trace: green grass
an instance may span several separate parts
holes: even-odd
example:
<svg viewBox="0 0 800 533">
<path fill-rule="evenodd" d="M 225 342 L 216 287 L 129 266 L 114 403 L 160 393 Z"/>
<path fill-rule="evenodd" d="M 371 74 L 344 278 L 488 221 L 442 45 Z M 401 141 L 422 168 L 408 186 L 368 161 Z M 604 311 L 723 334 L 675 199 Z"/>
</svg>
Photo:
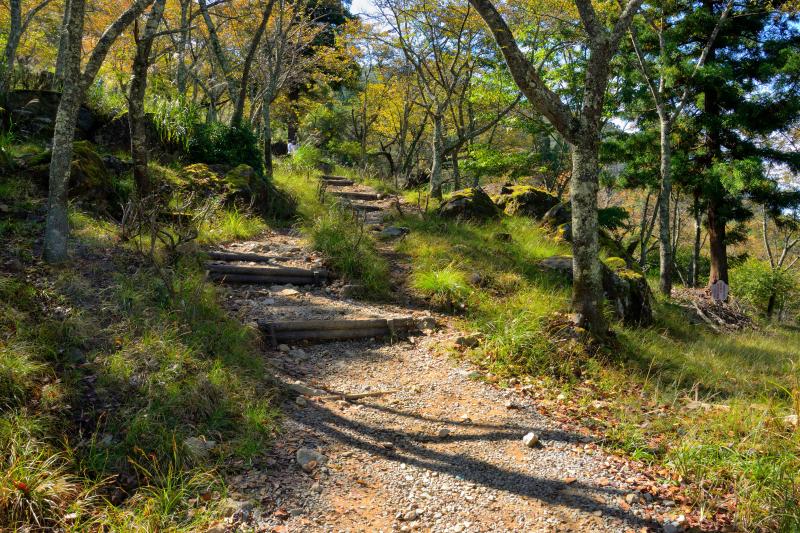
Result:
<svg viewBox="0 0 800 533">
<path fill-rule="evenodd" d="M 526 218 L 508 218 L 483 224 L 449 222 L 430 214 L 397 221 L 411 228 L 411 234 L 398 243 L 398 251 L 408 255 L 413 268 L 410 286 L 419 296 L 456 312 L 464 329 L 479 334 L 479 347 L 450 352 L 470 359 L 484 369 L 487 377 L 503 385 L 513 378 L 542 387 L 552 399 L 565 392 L 570 416 L 601 434 L 606 447 L 647 462 L 664 465 L 676 476 L 665 479 L 670 484 L 682 479 L 691 505 L 707 517 L 721 508 L 730 511 L 741 529 L 797 531 L 800 527 L 800 431 L 784 424 L 783 417 L 800 411 L 800 329 L 766 324 L 761 329 L 721 335 L 702 326 L 691 325 L 680 308 L 660 298 L 655 304 L 656 323 L 647 329 L 629 329 L 614 323 L 615 341 L 603 350 L 586 351 L 577 342 L 555 342 L 549 331 L 551 315 L 568 310 L 569 288 L 567 280 L 541 272 L 535 262 L 553 255 L 571 254 L 568 247 L 555 241 Z M 706 406 L 698 409 L 686 408 L 695 397 Z"/>
<path fill-rule="evenodd" d="M 279 426 L 280 413 L 273 399 L 275 389 L 261 356 L 256 332 L 229 318 L 217 302 L 216 288 L 208 284 L 195 257 L 189 252 L 174 268 L 170 290 L 129 243 L 122 243 L 116 224 L 73 209 L 70 213 L 74 241 L 93 255 L 89 262 L 79 253 L 74 261 L 56 268 L 41 269 L 29 255 L 19 254 L 28 269 L 38 269 L 35 276 L 0 275 L 0 431 L 0 529 L 13 531 L 31 525 L 41 529 L 139 531 L 197 531 L 218 518 L 226 491 L 219 469 L 231 461 L 249 462 L 266 451 Z M 237 211 L 220 211 L 200 235 L 204 243 L 250 237 L 264 230 L 265 223 Z M 26 188 L 3 181 L 0 193 L 13 209 L 42 201 Z M 207 458 L 191 458 L 182 444 L 187 437 L 204 437 L 218 442 Z M 21 251 L 32 247 L 32 239 L 42 235 L 42 222 L 33 222 L 29 231 L 16 233 L 6 241 Z M 122 501 L 113 496 L 120 490 L 128 493 Z M 138 480 L 134 486 L 125 483 L 125 478 Z"/>
<path fill-rule="evenodd" d="M 369 229 L 364 224 L 345 209 L 340 208 L 336 202 L 330 199 L 324 204 L 320 199 L 318 182 L 316 178 L 296 171 L 285 165 L 277 165 L 275 173 L 275 183 L 288 192 L 298 201 L 299 225 L 312 247 L 324 255 L 328 264 L 340 275 L 344 276 L 350 282 L 362 286 L 361 296 L 380 300 L 388 295 L 390 283 L 388 263 L 376 252 L 376 242 Z"/>
</svg>

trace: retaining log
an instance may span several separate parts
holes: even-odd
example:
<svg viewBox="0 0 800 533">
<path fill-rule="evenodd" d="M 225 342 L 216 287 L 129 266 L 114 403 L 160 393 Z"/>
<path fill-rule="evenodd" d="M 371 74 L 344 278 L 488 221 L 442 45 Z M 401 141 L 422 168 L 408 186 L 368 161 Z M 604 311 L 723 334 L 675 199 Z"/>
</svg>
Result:
<svg viewBox="0 0 800 533">
<path fill-rule="evenodd" d="M 258 262 L 269 263 L 275 261 L 286 261 L 291 259 L 287 257 L 275 256 L 270 256 L 256 253 L 244 252 L 216 251 L 210 251 L 205 253 L 210 259 L 224 261 L 229 261 L 233 262 L 237 261 L 246 262 Z"/>
<path fill-rule="evenodd" d="M 400 318 L 398 319 L 368 319 L 346 320 L 308 320 L 285 322 L 259 321 L 259 327 L 273 347 L 284 342 L 304 340 L 309 341 L 344 340 L 362 339 L 376 337 L 389 337 L 406 335 L 416 329 L 415 321 L 411 318 Z"/>
<path fill-rule="evenodd" d="M 345 179 L 340 180 L 338 179 L 335 180 L 324 178 L 322 180 L 325 185 L 331 187 L 337 187 L 350 186 L 354 185 L 354 181 Z"/>
<path fill-rule="evenodd" d="M 377 200 L 381 199 L 381 195 L 374 193 L 357 192 L 345 191 L 334 191 L 329 194 L 337 197 L 358 200 Z"/>
<path fill-rule="evenodd" d="M 216 273 L 247 274 L 262 275 L 267 275 L 281 277 L 313 277 L 326 278 L 329 272 L 323 269 L 312 270 L 300 268 L 288 267 L 249 266 L 243 265 L 233 265 L 225 263 L 207 263 L 206 266 L 209 271 Z"/>
<path fill-rule="evenodd" d="M 305 285 L 316 285 L 321 284 L 321 278 L 305 277 L 292 277 L 268 275 L 242 274 L 233 274 L 217 272 L 210 272 L 209 277 L 211 280 L 232 283 L 255 284 L 282 284 Z"/>
</svg>

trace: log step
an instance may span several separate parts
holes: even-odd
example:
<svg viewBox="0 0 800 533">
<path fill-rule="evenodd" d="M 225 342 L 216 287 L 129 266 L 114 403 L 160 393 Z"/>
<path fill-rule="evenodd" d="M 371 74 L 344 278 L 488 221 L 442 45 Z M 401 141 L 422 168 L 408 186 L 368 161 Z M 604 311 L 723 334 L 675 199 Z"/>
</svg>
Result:
<svg viewBox="0 0 800 533">
<path fill-rule="evenodd" d="M 282 267 L 248 266 L 217 263 L 207 263 L 210 279 L 226 282 L 261 284 L 285 284 L 290 283 L 300 285 L 319 285 L 327 279 L 329 273 L 325 270 L 310 270 L 298 268 Z"/>
<path fill-rule="evenodd" d="M 337 197 L 350 199 L 363 200 L 377 200 L 381 199 L 381 195 L 374 193 L 357 192 L 345 191 L 334 191 L 330 193 Z"/>
<path fill-rule="evenodd" d="M 345 179 L 341 180 L 332 180 L 323 178 L 323 182 L 326 186 L 333 187 L 339 187 L 350 186 L 354 185 L 354 181 Z"/>
<path fill-rule="evenodd" d="M 323 180 L 334 181 L 349 181 L 349 178 L 345 177 L 346 176 L 327 175 L 323 175 L 319 178 Z"/>
<path fill-rule="evenodd" d="M 214 251 L 210 251 L 205 254 L 211 259 L 221 261 L 229 261 L 233 262 L 238 261 L 268 263 L 276 261 L 285 261 L 290 259 L 288 257 L 274 256 L 270 256 L 256 253 L 246 252 Z"/>
<path fill-rule="evenodd" d="M 346 320 L 303 320 L 297 321 L 275 322 L 264 320 L 258 322 L 259 328 L 273 347 L 285 342 L 308 341 L 347 340 L 360 339 L 376 337 L 390 337 L 406 335 L 418 329 L 413 318 L 399 318 L 397 319 L 368 319 Z"/>
</svg>

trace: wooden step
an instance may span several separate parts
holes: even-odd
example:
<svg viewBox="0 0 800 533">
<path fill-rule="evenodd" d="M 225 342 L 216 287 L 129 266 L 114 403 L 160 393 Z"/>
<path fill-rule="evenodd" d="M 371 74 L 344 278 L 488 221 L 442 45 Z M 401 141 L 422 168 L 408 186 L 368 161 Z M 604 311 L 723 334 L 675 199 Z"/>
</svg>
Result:
<svg viewBox="0 0 800 533">
<path fill-rule="evenodd" d="M 360 200 L 377 200 L 381 199 L 381 195 L 374 193 L 357 192 L 345 191 L 334 191 L 329 194 L 337 197 L 349 199 Z"/>
<path fill-rule="evenodd" d="M 334 181 L 349 181 L 349 178 L 345 177 L 346 176 L 327 175 L 323 175 L 319 178 L 323 180 Z"/>
<path fill-rule="evenodd" d="M 417 329 L 414 319 L 408 317 L 393 319 L 315 320 L 306 320 L 278 322 L 263 320 L 258 322 L 259 328 L 265 335 L 266 339 L 275 348 L 279 343 L 302 341 L 348 340 L 381 337 L 391 337 L 407 335 Z"/>
<path fill-rule="evenodd" d="M 334 180 L 322 179 L 324 184 L 329 187 L 339 187 L 350 186 L 354 185 L 354 181 L 350 180 Z"/>
<path fill-rule="evenodd" d="M 291 259 L 287 257 L 277 256 L 271 256 L 262 254 L 247 252 L 214 251 L 213 251 L 209 251 L 205 254 L 211 259 L 221 261 L 228 261 L 233 262 L 237 261 L 244 262 L 249 262 L 270 263 L 276 261 L 286 261 Z"/>
<path fill-rule="evenodd" d="M 274 284 L 319 285 L 327 279 L 329 273 L 325 270 L 310 270 L 298 268 L 282 267 L 248 266 L 219 263 L 207 263 L 207 269 L 211 279 L 225 282 L 263 284 Z"/>
</svg>

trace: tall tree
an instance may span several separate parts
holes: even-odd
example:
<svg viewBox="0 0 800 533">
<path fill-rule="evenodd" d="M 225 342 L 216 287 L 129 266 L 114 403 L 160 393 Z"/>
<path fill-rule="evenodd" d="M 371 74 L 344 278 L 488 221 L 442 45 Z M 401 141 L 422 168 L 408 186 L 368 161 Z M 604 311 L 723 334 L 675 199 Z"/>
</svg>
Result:
<svg viewBox="0 0 800 533">
<path fill-rule="evenodd" d="M 671 30 L 672 21 L 681 19 L 677 13 L 669 12 L 663 3 L 645 11 L 642 16 L 648 22 L 643 29 L 652 33 L 657 44 L 656 50 L 648 54 L 641 44 L 635 23 L 630 30 L 631 41 L 638 65 L 656 109 L 659 123 L 660 157 L 659 245 L 660 255 L 660 290 L 666 297 L 672 293 L 673 253 L 670 234 L 670 205 L 672 190 L 672 129 L 675 122 L 681 115 L 689 101 L 690 85 L 674 81 L 674 72 L 681 67 L 680 51 L 685 43 L 675 39 L 677 32 Z M 691 80 L 704 65 L 721 27 L 733 8 L 733 0 L 728 1 L 702 48 L 697 53 L 697 58 L 687 79 Z"/>
<path fill-rule="evenodd" d="M 605 98 L 612 67 L 611 62 L 618 50 L 620 42 L 643 0 L 628 0 L 609 29 L 603 22 L 590 0 L 574 0 L 584 32 L 589 55 L 583 76 L 584 90 L 579 112 L 575 113 L 546 83 L 538 67 L 522 51 L 504 18 L 490 0 L 469 0 L 489 27 L 498 44 L 513 78 L 530 103 L 543 114 L 572 146 L 572 167 L 571 190 L 573 247 L 573 282 L 572 305 L 578 324 L 595 334 L 604 335 L 608 327 L 601 311 L 602 283 L 599 253 L 597 202 L 599 171 L 599 152 Z"/>
<path fill-rule="evenodd" d="M 151 54 L 154 40 L 163 16 L 166 0 L 155 0 L 147 19 L 144 30 L 140 35 L 137 27 L 134 33 L 136 49 L 131 71 L 131 79 L 129 83 L 128 104 L 128 115 L 131 143 L 131 155 L 133 166 L 133 174 L 136 190 L 140 198 L 146 197 L 151 192 L 151 187 L 148 169 L 148 148 L 146 142 L 146 121 L 144 103 Z"/>
<path fill-rule="evenodd" d="M 76 123 L 81 103 L 88 87 L 92 84 L 111 46 L 119 36 L 154 0 L 137 0 L 106 28 L 91 53 L 81 73 L 81 50 L 84 27 L 86 0 L 70 0 L 67 6 L 69 12 L 64 18 L 67 24 L 63 31 L 66 35 L 64 55 L 64 85 L 55 121 L 52 151 L 49 173 L 48 207 L 44 245 L 44 258 L 53 264 L 67 260 L 67 242 L 69 231 L 67 199 Z"/>
<path fill-rule="evenodd" d="M 9 0 L 10 20 L 10 27 L 9 25 L 5 49 L 0 67 L 0 96 L 11 89 L 14 65 L 16 58 L 17 50 L 24 34 L 34 18 L 39 12 L 52 2 L 52 0 L 42 0 L 37 3 L 23 16 L 23 0 Z"/>
</svg>

